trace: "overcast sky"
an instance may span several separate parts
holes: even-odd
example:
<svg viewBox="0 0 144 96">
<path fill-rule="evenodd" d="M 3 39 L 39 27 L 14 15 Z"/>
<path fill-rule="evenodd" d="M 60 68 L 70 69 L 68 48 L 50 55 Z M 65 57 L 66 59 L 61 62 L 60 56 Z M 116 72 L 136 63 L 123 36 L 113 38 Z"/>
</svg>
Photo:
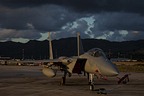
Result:
<svg viewBox="0 0 144 96">
<path fill-rule="evenodd" d="M 86 38 L 105 39 L 112 41 L 124 41 L 144 39 L 144 0 L 0 0 L 0 41 L 6 41 L 10 40 L 20 42 L 25 42 L 28 40 L 45 40 L 47 37 L 47 32 L 52 32 L 53 39 L 72 37 L 76 36 L 76 32 L 80 32 L 82 38 Z"/>
</svg>

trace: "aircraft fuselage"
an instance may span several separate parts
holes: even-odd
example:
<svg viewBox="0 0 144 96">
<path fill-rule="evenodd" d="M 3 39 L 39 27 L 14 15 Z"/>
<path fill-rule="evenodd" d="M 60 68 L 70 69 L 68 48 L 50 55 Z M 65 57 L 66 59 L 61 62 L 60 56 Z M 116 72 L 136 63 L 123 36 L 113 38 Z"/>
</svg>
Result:
<svg viewBox="0 0 144 96">
<path fill-rule="evenodd" d="M 118 75 L 119 72 L 118 71 L 116 67 L 105 55 L 101 49 L 96 48 L 94 49 L 93 49 L 87 52 L 80 56 L 80 58 L 84 58 L 87 59 L 85 66 L 85 68 L 84 68 L 86 72 L 94 74 L 100 74 L 104 76 L 114 76 Z"/>
</svg>

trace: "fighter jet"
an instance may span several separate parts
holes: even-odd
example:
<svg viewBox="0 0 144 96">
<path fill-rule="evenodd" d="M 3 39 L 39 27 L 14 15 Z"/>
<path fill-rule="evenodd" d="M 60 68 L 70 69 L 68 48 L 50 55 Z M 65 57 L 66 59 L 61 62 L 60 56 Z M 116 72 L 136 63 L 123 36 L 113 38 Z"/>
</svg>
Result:
<svg viewBox="0 0 144 96">
<path fill-rule="evenodd" d="M 55 77 L 57 73 L 56 72 L 54 67 L 53 69 L 53 66 L 57 66 L 58 68 L 59 69 L 63 71 L 64 73 L 62 77 L 62 84 L 65 84 L 66 80 L 67 73 L 69 77 L 70 76 L 74 73 L 79 73 L 77 74 L 86 73 L 88 74 L 88 79 L 90 86 L 90 90 L 94 90 L 94 84 L 93 80 L 95 75 L 98 76 L 117 76 L 119 73 L 118 69 L 116 67 L 106 56 L 102 49 L 98 48 L 94 48 L 89 50 L 90 51 L 84 52 L 83 50 L 82 41 L 81 43 L 80 35 L 81 34 L 77 33 L 77 38 L 78 52 L 78 56 L 68 57 L 60 57 L 57 59 L 53 59 L 52 49 L 52 45 L 50 36 L 50 32 L 49 35 L 49 47 L 50 59 L 44 62 L 48 62 L 47 66 L 43 68 L 42 72 L 47 76 L 50 77 Z"/>
</svg>

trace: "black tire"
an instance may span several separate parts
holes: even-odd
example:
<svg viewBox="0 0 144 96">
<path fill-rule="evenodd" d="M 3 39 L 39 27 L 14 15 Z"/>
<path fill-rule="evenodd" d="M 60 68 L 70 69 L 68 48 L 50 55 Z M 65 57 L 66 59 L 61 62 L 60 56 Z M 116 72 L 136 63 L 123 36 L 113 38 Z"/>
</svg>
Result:
<svg viewBox="0 0 144 96">
<path fill-rule="evenodd" d="M 94 89 L 94 85 L 90 85 L 90 90 L 93 91 Z"/>
</svg>

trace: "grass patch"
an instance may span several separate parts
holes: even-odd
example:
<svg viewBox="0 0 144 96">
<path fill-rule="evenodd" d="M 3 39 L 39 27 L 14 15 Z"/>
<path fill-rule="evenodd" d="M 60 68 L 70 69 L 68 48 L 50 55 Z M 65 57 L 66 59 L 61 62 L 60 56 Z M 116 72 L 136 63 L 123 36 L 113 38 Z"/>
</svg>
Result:
<svg viewBox="0 0 144 96">
<path fill-rule="evenodd" d="M 127 65 L 121 64 L 123 65 L 117 65 L 117 69 L 118 68 L 120 72 L 144 72 L 144 64 L 140 64 L 132 65 Z"/>
</svg>

